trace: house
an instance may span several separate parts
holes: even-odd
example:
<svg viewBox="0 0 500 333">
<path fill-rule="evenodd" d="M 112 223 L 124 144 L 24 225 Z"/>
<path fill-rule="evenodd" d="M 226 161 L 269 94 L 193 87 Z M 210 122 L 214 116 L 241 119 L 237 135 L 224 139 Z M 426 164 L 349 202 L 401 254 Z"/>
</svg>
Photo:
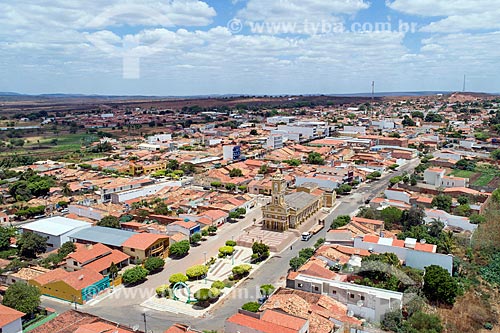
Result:
<svg viewBox="0 0 500 333">
<path fill-rule="evenodd" d="M 9 217 L 6 213 L 2 212 L 0 212 L 0 224 L 5 224 L 9 223 Z"/>
<path fill-rule="evenodd" d="M 424 171 L 424 181 L 426 184 L 430 184 L 439 187 L 441 183 L 441 179 L 445 176 L 446 171 L 445 169 L 437 168 L 429 168 Z"/>
<path fill-rule="evenodd" d="M 179 221 L 171 223 L 167 226 L 167 232 L 170 236 L 170 234 L 181 233 L 187 236 L 187 237 L 191 237 L 193 234 L 201 231 L 201 228 L 199 223 L 186 220 L 188 221 Z"/>
<path fill-rule="evenodd" d="M 0 304 L 0 332 L 5 333 L 20 333 L 23 331 L 21 318 L 26 314 L 6 306 Z"/>
<path fill-rule="evenodd" d="M 60 314 L 51 320 L 30 331 L 32 333 L 102 333 L 106 332 L 113 333 L 144 333 L 139 329 L 134 329 L 127 326 L 112 322 L 106 320 L 90 314 L 74 310 L 70 310 Z"/>
<path fill-rule="evenodd" d="M 33 285 L 39 288 L 42 294 L 48 296 L 80 304 L 84 304 L 92 299 L 100 293 L 108 288 L 110 282 L 108 278 L 93 270 L 86 268 L 72 272 L 68 272 L 61 268 L 56 269 L 39 276 L 29 281 L 29 284 Z"/>
<path fill-rule="evenodd" d="M 408 192 L 404 190 L 395 188 L 389 188 L 391 189 L 386 189 L 384 192 L 385 197 L 389 200 L 393 200 L 400 201 L 405 203 L 410 204 L 410 202 L 411 194 Z"/>
<path fill-rule="evenodd" d="M 46 273 L 50 271 L 50 269 L 45 268 L 38 266 L 33 266 L 31 267 L 25 267 L 14 273 L 6 274 L 3 282 L 8 285 L 18 282 L 28 283 L 28 281 L 34 278 Z"/>
<path fill-rule="evenodd" d="M 446 211 L 435 209 L 425 209 L 425 213 L 426 215 L 424 219 L 426 223 L 430 223 L 436 220 L 443 222 L 445 226 L 450 227 L 464 229 L 462 230 L 473 232 L 477 229 L 478 225 L 470 223 L 469 218 L 461 216 L 457 216 L 446 212 Z"/>
<path fill-rule="evenodd" d="M 23 232 L 33 232 L 43 237 L 47 238 L 47 253 L 58 248 L 64 243 L 70 240 L 70 235 L 75 232 L 90 228 L 93 224 L 77 220 L 57 216 L 55 217 L 45 218 L 40 220 L 22 225 L 21 228 Z"/>
<path fill-rule="evenodd" d="M 146 259 L 150 257 L 157 257 L 166 258 L 169 253 L 169 237 L 164 235 L 155 234 L 147 233 L 141 233 L 139 234 L 135 234 L 125 241 L 122 245 L 123 252 L 131 256 L 132 260 L 137 263 L 139 263 Z"/>
<path fill-rule="evenodd" d="M 255 314 L 240 310 L 235 314 L 227 319 L 226 319 L 224 332 L 229 333 L 298 333 L 309 333 L 309 320 L 293 316 L 283 312 L 269 309 L 261 313 Z"/>
<path fill-rule="evenodd" d="M 420 269 L 425 269 L 426 266 L 437 265 L 445 269 L 451 274 L 453 266 L 453 256 L 449 255 L 436 253 L 437 246 L 433 244 L 427 244 L 424 240 L 420 241 L 410 238 L 404 240 L 400 240 L 393 238 L 380 237 L 372 235 L 366 235 L 362 237 L 356 237 L 354 241 L 354 247 L 356 248 L 368 250 L 377 253 L 393 253 L 408 266 Z"/>
<path fill-rule="evenodd" d="M 75 271 L 87 268 L 96 271 L 103 275 L 107 275 L 109 272 L 109 268 L 113 262 L 119 270 L 129 264 L 130 256 L 118 250 L 112 249 L 102 244 L 98 243 L 94 245 L 90 244 L 86 245 L 82 244 L 76 244 L 76 250 L 68 255 L 65 259 L 64 268 L 69 271 Z"/>
<path fill-rule="evenodd" d="M 301 273 L 292 272 L 287 278 L 286 287 L 304 292 L 327 296 L 346 307 L 344 314 L 346 318 L 348 310 L 355 315 L 371 321 L 379 322 L 386 313 L 402 308 L 403 300 L 403 293 L 354 284 L 349 282 L 338 281 L 334 279 L 327 279 L 313 276 Z"/>
</svg>

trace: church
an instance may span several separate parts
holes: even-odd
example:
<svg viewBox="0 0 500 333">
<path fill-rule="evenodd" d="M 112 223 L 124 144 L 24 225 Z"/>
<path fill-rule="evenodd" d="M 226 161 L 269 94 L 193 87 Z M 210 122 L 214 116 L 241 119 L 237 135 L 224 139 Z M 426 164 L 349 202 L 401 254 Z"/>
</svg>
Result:
<svg viewBox="0 0 500 333">
<path fill-rule="evenodd" d="M 282 173 L 279 171 L 272 177 L 272 198 L 271 202 L 262 208 L 263 214 L 263 228 L 275 231 L 285 231 L 289 229 L 295 229 L 314 215 L 323 207 L 332 207 L 335 201 L 335 197 L 334 193 L 321 190 L 314 184 L 303 184 L 297 191 L 286 195 L 287 185 Z"/>
</svg>

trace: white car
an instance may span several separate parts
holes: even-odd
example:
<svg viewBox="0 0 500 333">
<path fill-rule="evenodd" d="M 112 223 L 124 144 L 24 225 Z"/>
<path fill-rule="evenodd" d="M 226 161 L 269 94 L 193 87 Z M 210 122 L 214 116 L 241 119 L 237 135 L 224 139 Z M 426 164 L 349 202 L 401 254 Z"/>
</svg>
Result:
<svg viewBox="0 0 500 333">
<path fill-rule="evenodd" d="M 313 235 L 309 232 L 305 232 L 303 233 L 302 234 L 302 241 L 308 241 L 312 236 Z"/>
</svg>

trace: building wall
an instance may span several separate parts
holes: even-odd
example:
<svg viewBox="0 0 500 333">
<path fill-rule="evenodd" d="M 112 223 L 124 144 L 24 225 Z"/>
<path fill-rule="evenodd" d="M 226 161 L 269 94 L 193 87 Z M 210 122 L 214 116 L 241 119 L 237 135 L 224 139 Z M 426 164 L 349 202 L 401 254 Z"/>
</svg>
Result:
<svg viewBox="0 0 500 333">
<path fill-rule="evenodd" d="M 151 246 L 145 250 L 135 249 L 127 247 L 123 247 L 123 252 L 131 256 L 131 261 L 136 263 L 140 263 L 149 257 L 155 257 L 157 256 L 163 258 L 167 258 L 169 253 L 168 248 L 169 250 L 169 239 L 159 240 Z"/>
<path fill-rule="evenodd" d="M 70 214 L 74 214 L 79 216 L 88 218 L 96 221 L 100 221 L 104 216 L 109 215 L 108 213 L 102 210 L 93 208 L 94 207 L 87 206 L 73 205 L 69 205 L 68 207 L 68 211 Z"/>
<path fill-rule="evenodd" d="M 404 202 L 409 204 L 410 202 L 410 196 L 408 193 L 399 191 L 395 191 L 389 189 L 384 191 L 384 195 L 385 195 L 387 199 L 391 200 L 395 200 Z"/>
<path fill-rule="evenodd" d="M 75 302 L 79 304 L 83 304 L 83 302 L 81 290 L 76 290 L 64 282 L 62 281 L 57 281 L 42 285 L 35 281 L 31 279 L 30 284 L 38 287 L 43 295 L 45 295 L 57 298 L 71 302 Z"/>
<path fill-rule="evenodd" d="M 304 184 L 305 183 L 314 183 L 318 185 L 319 187 L 328 189 L 332 190 L 337 188 L 339 185 L 339 183 L 335 181 L 326 179 L 321 179 L 314 177 L 297 177 L 296 180 L 296 186 L 300 186 Z"/>
<path fill-rule="evenodd" d="M 440 181 L 442 176 L 444 176 L 444 172 L 436 172 L 427 170 L 425 171 L 424 172 L 424 179 L 425 183 L 430 184 L 436 186 L 440 186 Z"/>
<path fill-rule="evenodd" d="M 21 333 L 22 331 L 22 323 L 21 319 L 18 319 L 2 327 L 0 327 L 0 332 L 5 333 Z"/>
</svg>

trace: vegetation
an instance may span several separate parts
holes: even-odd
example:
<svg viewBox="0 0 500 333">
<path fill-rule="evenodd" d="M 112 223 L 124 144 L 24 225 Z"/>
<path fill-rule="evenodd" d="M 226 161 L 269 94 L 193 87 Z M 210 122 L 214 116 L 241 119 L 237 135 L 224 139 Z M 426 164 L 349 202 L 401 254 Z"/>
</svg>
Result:
<svg viewBox="0 0 500 333">
<path fill-rule="evenodd" d="M 346 225 L 351 221 L 351 219 L 349 215 L 341 215 L 334 219 L 331 225 L 331 229 L 337 229 Z"/>
<path fill-rule="evenodd" d="M 242 307 L 243 310 L 256 313 L 258 312 L 260 308 L 260 304 L 256 302 L 247 302 L 249 303 L 245 303 Z"/>
<path fill-rule="evenodd" d="M 233 277 L 237 280 L 247 276 L 252 268 L 252 266 L 248 264 L 242 264 L 232 268 Z"/>
<path fill-rule="evenodd" d="M 243 176 L 243 174 L 241 170 L 237 168 L 233 168 L 235 169 L 231 169 L 229 175 L 232 178 L 239 177 Z"/>
<path fill-rule="evenodd" d="M 220 290 L 222 290 L 226 287 L 224 282 L 220 281 L 214 281 L 211 286 L 211 288 L 216 288 Z"/>
<path fill-rule="evenodd" d="M 225 242 L 225 245 L 228 246 L 235 247 L 237 245 L 236 241 L 230 240 L 229 240 Z"/>
<path fill-rule="evenodd" d="M 208 267 L 205 265 L 196 265 L 191 267 L 186 270 L 186 276 L 190 279 L 192 280 L 201 278 L 207 274 L 208 272 Z"/>
<path fill-rule="evenodd" d="M 350 185 L 346 184 L 342 184 L 336 189 L 334 190 L 339 194 L 343 194 L 350 193 L 352 189 L 352 187 Z"/>
<path fill-rule="evenodd" d="M 202 238 L 202 234 L 199 232 L 197 232 L 193 234 L 190 238 L 191 245 L 192 244 L 196 244 L 200 242 Z"/>
<path fill-rule="evenodd" d="M 224 257 L 232 255 L 234 252 L 234 248 L 231 246 L 224 246 L 220 248 L 219 249 L 219 257 Z"/>
<path fill-rule="evenodd" d="M 265 284 L 260 286 L 260 292 L 262 296 L 266 297 L 272 294 L 276 288 L 273 285 L 269 284 Z"/>
<path fill-rule="evenodd" d="M 169 281 L 172 284 L 170 285 L 175 285 L 175 284 L 180 282 L 184 283 L 188 281 L 188 277 L 184 274 L 180 273 L 175 273 L 170 276 Z"/>
<path fill-rule="evenodd" d="M 159 257 L 148 257 L 144 262 L 144 268 L 150 272 L 156 272 L 162 269 L 163 269 L 164 265 L 165 265 L 165 261 L 163 258 Z"/>
<path fill-rule="evenodd" d="M 185 240 L 175 243 L 170 246 L 170 255 L 174 257 L 182 257 L 188 254 L 190 247 L 189 241 Z"/>
<path fill-rule="evenodd" d="M 37 287 L 29 285 L 23 282 L 16 282 L 9 286 L 3 298 L 2 304 L 6 306 L 27 314 L 33 314 L 37 309 L 40 306 L 41 300 L 40 301 L 41 293 Z"/>
<path fill-rule="evenodd" d="M 314 152 L 310 152 L 308 155 L 307 160 L 309 164 L 320 165 L 324 165 L 325 163 L 325 161 L 320 153 Z"/>
<path fill-rule="evenodd" d="M 37 257 L 37 255 L 45 252 L 47 248 L 47 239 L 35 233 L 29 232 L 23 232 L 17 241 L 18 250 L 20 255 L 24 257 L 33 259 Z"/>
<path fill-rule="evenodd" d="M 291 259 L 290 258 L 289 264 L 290 268 L 294 271 L 297 271 L 307 260 L 301 257 L 295 257 Z"/>
<path fill-rule="evenodd" d="M 436 208 L 439 209 L 449 212 L 451 211 L 452 199 L 452 197 L 448 195 L 440 194 L 433 198 L 431 205 Z"/>
<path fill-rule="evenodd" d="M 162 297 L 170 297 L 168 296 L 172 295 L 172 290 L 171 290 L 169 285 L 162 285 L 158 287 L 157 287 L 155 291 L 156 291 L 157 296 L 161 298 Z"/>
<path fill-rule="evenodd" d="M 269 246 L 263 243 L 258 242 L 254 242 L 256 243 L 253 243 L 252 248 L 253 253 L 252 258 L 255 262 L 260 262 L 268 258 L 270 254 L 269 247 Z"/>
<path fill-rule="evenodd" d="M 122 277 L 123 281 L 124 284 L 129 285 L 133 285 L 138 283 L 144 281 L 149 273 L 149 271 L 141 266 L 136 266 L 136 267 L 125 270 Z"/>
<path fill-rule="evenodd" d="M 391 230 L 394 226 L 396 224 L 400 223 L 401 220 L 403 215 L 403 211 L 395 207 L 385 207 L 380 213 L 381 218 L 384 222 L 385 229 L 387 230 Z"/>
<path fill-rule="evenodd" d="M 120 229 L 120 222 L 118 218 L 114 216 L 109 215 L 104 217 L 98 222 L 97 221 L 97 226 L 106 227 L 111 228 Z"/>
<path fill-rule="evenodd" d="M 426 267 L 423 290 L 426 297 L 432 302 L 443 303 L 451 305 L 455 302 L 455 300 L 459 293 L 459 286 L 455 279 L 451 276 L 447 270 L 439 266 L 433 265 Z"/>
</svg>

